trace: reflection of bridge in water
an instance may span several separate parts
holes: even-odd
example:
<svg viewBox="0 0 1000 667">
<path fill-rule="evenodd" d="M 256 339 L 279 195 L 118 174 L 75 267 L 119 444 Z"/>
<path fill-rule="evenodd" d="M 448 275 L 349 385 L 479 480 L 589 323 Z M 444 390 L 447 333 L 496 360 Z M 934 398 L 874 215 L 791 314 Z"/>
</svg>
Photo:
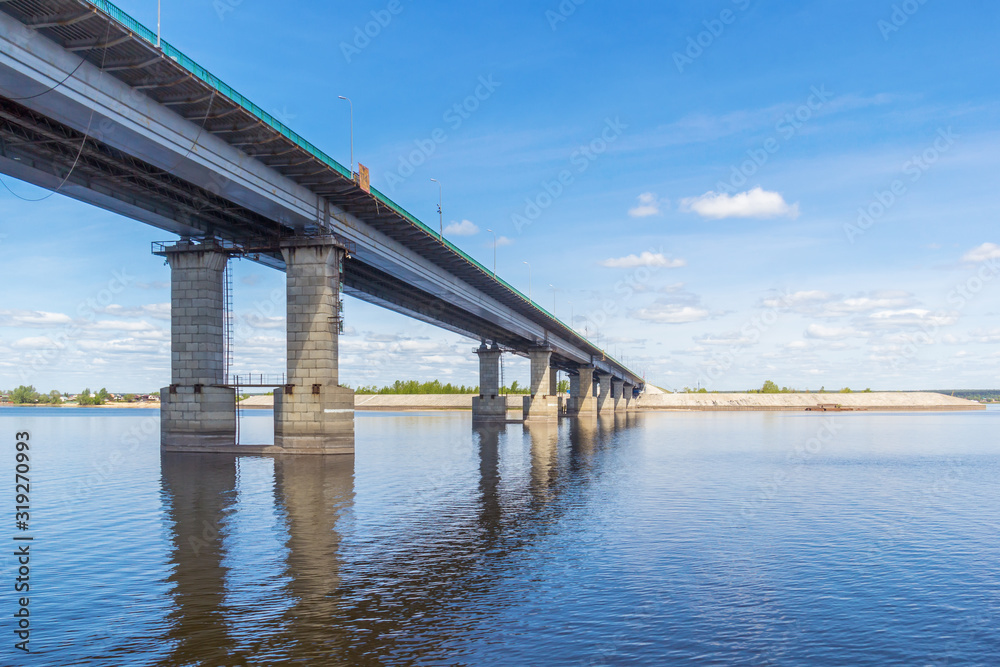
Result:
<svg viewBox="0 0 1000 667">
<path fill-rule="evenodd" d="M 284 563 L 275 563 L 269 554 L 252 548 L 238 556 L 243 562 L 255 552 L 277 576 L 244 589 L 232 585 L 233 543 L 241 521 L 237 456 L 162 453 L 163 495 L 172 525 L 173 609 L 165 641 L 172 649 L 161 664 L 277 664 L 325 660 L 332 664 L 382 664 L 385 660 L 407 662 L 453 638 L 468 619 L 470 599 L 489 592 L 525 552 L 548 533 L 559 519 L 586 501 L 586 492 L 600 474 L 600 456 L 618 434 L 635 425 L 639 417 L 622 415 L 608 420 L 526 425 L 523 432 L 531 447 L 525 454 L 531 470 L 515 484 L 501 477 L 503 447 L 514 447 L 522 427 L 482 426 L 474 429 L 478 447 L 478 482 L 466 489 L 475 492 L 466 505 L 431 502 L 420 511 L 433 519 L 408 530 L 403 540 L 384 535 L 373 542 L 354 540 L 350 526 L 337 526 L 354 512 L 354 457 L 279 457 L 274 459 L 273 498 L 275 533 L 284 533 Z M 341 544 L 348 534 L 352 539 L 349 553 Z"/>
</svg>

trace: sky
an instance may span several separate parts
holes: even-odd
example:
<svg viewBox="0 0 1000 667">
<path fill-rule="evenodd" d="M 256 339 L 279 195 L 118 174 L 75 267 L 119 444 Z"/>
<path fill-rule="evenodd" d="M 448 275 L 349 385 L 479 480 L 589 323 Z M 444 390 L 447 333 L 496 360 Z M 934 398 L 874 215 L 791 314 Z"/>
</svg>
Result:
<svg viewBox="0 0 1000 667">
<path fill-rule="evenodd" d="M 1000 88 L 996 42 L 1000 5 L 982 0 L 876 0 L 621 2 L 566 0 L 468 3 L 407 1 L 266 3 L 259 0 L 163 0 L 163 37 L 344 165 L 351 161 L 349 97 L 354 105 L 354 157 L 371 169 L 372 184 L 435 228 L 440 180 L 447 237 L 488 266 L 498 274 L 664 389 L 746 390 L 769 380 L 798 389 L 996 388 L 1000 369 Z M 0 196 L 0 260 L 7 282 L 0 301 L 0 389 L 31 383 L 41 390 L 152 391 L 169 383 L 169 268 L 150 253 L 150 242 L 172 239 L 170 234 L 79 202 L 45 192 L 4 175 Z M 414 379 L 478 385 L 476 342 L 347 297 L 339 381 L 354 386 Z M 280 373 L 284 365 L 284 275 L 245 260 L 234 262 L 234 371 Z M 119 0 L 120 7 L 147 25 L 156 26 L 155 1 Z M 505 380 L 529 380 L 525 359 L 505 363 Z"/>
</svg>

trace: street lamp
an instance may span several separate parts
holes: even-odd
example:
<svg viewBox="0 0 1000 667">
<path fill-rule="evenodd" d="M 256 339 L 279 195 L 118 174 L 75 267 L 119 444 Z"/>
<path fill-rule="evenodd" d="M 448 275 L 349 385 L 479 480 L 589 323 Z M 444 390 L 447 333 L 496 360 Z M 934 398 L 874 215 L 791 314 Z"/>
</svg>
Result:
<svg viewBox="0 0 1000 667">
<path fill-rule="evenodd" d="M 528 266 L 528 270 L 529 278 L 528 282 L 529 292 L 529 302 L 533 303 L 531 295 L 531 269 L 530 264 L 526 261 L 522 262 Z"/>
<path fill-rule="evenodd" d="M 496 278 L 496 264 L 497 244 L 497 240 L 496 233 L 491 229 L 485 230 L 493 234 L 494 242 L 493 246 L 494 252 L 493 271 L 493 275 L 494 281 Z"/>
<path fill-rule="evenodd" d="M 161 10 L 162 0 L 158 0 L 157 17 L 157 48 L 161 48 Z"/>
<path fill-rule="evenodd" d="M 443 197 L 443 192 L 441 184 L 437 179 L 431 177 L 430 181 L 438 183 L 439 187 L 439 202 L 438 206 L 439 220 L 439 240 L 443 241 L 443 211 L 442 207 Z"/>
<path fill-rule="evenodd" d="M 549 287 L 552 289 L 553 293 L 553 307 L 552 312 L 553 316 L 555 315 L 556 305 L 556 296 L 557 288 L 553 287 L 555 286 L 549 283 Z"/>
<path fill-rule="evenodd" d="M 352 180 L 353 178 L 354 170 L 353 147 L 354 149 L 353 136 L 353 104 L 351 100 L 344 96 L 337 96 L 342 100 L 348 101 L 350 108 L 350 144 L 351 168 Z"/>
</svg>

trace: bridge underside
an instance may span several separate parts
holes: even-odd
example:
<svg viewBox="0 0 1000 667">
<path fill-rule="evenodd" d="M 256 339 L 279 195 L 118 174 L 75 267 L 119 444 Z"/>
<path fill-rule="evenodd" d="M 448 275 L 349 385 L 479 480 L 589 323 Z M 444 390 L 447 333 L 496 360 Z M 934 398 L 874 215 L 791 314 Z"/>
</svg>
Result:
<svg viewBox="0 0 1000 667">
<path fill-rule="evenodd" d="M 213 237 L 238 242 L 248 239 L 282 239 L 294 235 L 293 231 L 247 208 L 233 204 L 208 189 L 190 183 L 8 99 L 0 98 L 0 171 L 38 186 L 53 189 L 61 184 L 60 193 L 132 217 L 180 236 Z M 447 300 L 421 290 L 355 257 L 345 263 L 343 281 L 346 294 L 475 339 L 495 341 L 506 349 L 522 354 L 534 342 L 456 307 Z M 249 259 L 284 272 L 286 267 L 279 251 L 257 253 Z M 557 355 L 553 364 L 565 371 L 575 370 L 576 363 Z"/>
</svg>

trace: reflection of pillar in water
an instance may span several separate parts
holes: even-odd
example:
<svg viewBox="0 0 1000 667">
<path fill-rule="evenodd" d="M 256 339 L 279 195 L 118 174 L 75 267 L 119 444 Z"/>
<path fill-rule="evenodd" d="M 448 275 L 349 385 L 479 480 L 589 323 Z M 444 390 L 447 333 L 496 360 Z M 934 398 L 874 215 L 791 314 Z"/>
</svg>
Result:
<svg viewBox="0 0 1000 667">
<path fill-rule="evenodd" d="M 554 421 L 525 423 L 524 428 L 530 439 L 531 445 L 531 479 L 532 495 L 537 499 L 550 496 L 549 492 L 555 483 L 557 477 L 558 453 L 558 423 Z"/>
<path fill-rule="evenodd" d="M 596 436 L 598 420 L 593 418 L 579 418 L 570 421 L 570 439 L 571 449 L 574 455 L 584 455 L 588 458 L 594 452 L 597 436 Z"/>
<path fill-rule="evenodd" d="M 174 645 L 166 664 L 239 664 L 232 654 L 234 642 L 229 634 L 223 606 L 226 590 L 227 569 L 223 565 L 224 554 L 222 533 L 227 514 L 235 500 L 236 474 L 236 457 L 221 454 L 163 453 L 161 457 L 161 483 L 168 517 L 173 522 L 171 560 L 173 571 L 169 578 L 174 605 L 166 642 Z"/>
<path fill-rule="evenodd" d="M 623 410 L 615 411 L 614 418 L 614 431 L 619 432 L 625 430 L 627 427 L 627 423 L 628 413 Z"/>
<path fill-rule="evenodd" d="M 298 659 L 318 660 L 320 656 L 327 655 L 339 642 L 339 629 L 344 625 L 338 617 L 340 612 L 337 592 L 341 579 L 337 552 L 341 538 L 336 529 L 336 522 L 353 504 L 354 456 L 322 456 L 288 456 L 275 458 L 275 487 L 276 505 L 284 510 L 288 535 L 287 577 L 286 596 L 295 601 L 286 613 L 286 634 L 282 648 Z"/>
<path fill-rule="evenodd" d="M 491 425 L 483 424 L 474 427 L 474 431 L 479 437 L 481 510 L 480 523 L 486 537 L 494 537 L 500 532 L 501 511 L 499 493 L 499 442 L 500 434 L 506 430 L 506 425 Z"/>
</svg>

